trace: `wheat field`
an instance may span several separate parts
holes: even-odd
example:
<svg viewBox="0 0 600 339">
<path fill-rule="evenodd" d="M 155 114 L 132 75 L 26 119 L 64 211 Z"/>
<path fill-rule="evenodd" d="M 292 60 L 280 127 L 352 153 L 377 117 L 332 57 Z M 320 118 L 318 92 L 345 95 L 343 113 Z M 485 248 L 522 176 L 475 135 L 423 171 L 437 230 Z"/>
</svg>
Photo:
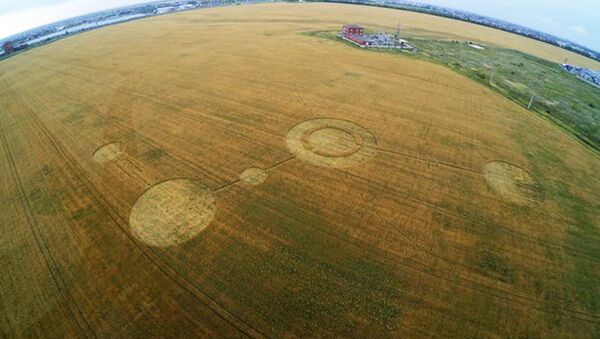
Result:
<svg viewBox="0 0 600 339">
<path fill-rule="evenodd" d="M 399 19 L 408 29 L 493 43 L 557 61 L 566 57 L 593 66 L 594 62 L 518 36 L 447 19 L 378 8 L 328 4 L 269 4 L 206 9 L 145 19 L 78 34 L 0 62 L 0 252 L 0 337 L 298 337 L 593 337 L 600 332 L 600 158 L 557 127 L 478 84 L 439 65 L 395 55 L 368 52 L 333 41 L 308 36 L 303 32 L 333 29 L 347 22 L 393 28 Z"/>
</svg>

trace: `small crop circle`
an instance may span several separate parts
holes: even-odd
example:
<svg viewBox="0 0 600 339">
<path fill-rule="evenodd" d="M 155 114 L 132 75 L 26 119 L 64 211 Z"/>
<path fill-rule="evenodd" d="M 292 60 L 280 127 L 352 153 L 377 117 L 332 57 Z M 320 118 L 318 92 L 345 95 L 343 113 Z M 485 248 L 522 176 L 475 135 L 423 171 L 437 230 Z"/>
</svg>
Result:
<svg viewBox="0 0 600 339">
<path fill-rule="evenodd" d="M 240 180 L 244 183 L 249 185 L 256 186 L 264 182 L 268 177 L 268 172 L 263 169 L 252 167 L 243 171 L 240 175 Z"/>
<path fill-rule="evenodd" d="M 93 160 L 99 163 L 103 163 L 117 159 L 123 152 L 122 151 L 121 144 L 117 142 L 109 143 L 102 146 L 95 151 L 93 155 Z"/>
</svg>

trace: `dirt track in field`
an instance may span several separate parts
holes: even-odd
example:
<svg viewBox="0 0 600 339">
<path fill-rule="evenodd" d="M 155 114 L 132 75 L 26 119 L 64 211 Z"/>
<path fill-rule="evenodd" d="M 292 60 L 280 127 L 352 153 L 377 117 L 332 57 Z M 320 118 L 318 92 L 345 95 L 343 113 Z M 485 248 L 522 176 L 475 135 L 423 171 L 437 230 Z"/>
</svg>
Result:
<svg viewBox="0 0 600 339">
<path fill-rule="evenodd" d="M 0 62 L 0 259 L 4 274 L 0 276 L 0 337 L 166 337 L 300 336 L 497 337 L 592 336 L 599 331 L 600 241 L 600 160 L 559 129 L 470 80 L 439 66 L 393 55 L 367 52 L 332 41 L 308 36 L 302 32 L 332 29 L 348 22 L 395 27 L 399 18 L 405 26 L 467 37 L 484 42 L 499 36 L 502 44 L 560 59 L 565 56 L 551 48 L 480 27 L 428 16 L 367 7 L 324 4 L 271 4 L 207 9 L 125 23 L 73 36 Z"/>
</svg>

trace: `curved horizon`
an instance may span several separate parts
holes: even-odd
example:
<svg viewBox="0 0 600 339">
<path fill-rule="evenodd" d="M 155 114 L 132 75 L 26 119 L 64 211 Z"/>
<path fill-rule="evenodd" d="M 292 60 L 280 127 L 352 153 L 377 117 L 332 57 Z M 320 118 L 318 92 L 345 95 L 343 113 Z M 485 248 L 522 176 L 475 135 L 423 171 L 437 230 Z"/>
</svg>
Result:
<svg viewBox="0 0 600 339">
<path fill-rule="evenodd" d="M 532 0 L 526 3 L 508 1 L 489 3 L 484 4 L 478 1 L 470 0 L 420 0 L 412 3 L 429 4 L 464 11 L 505 21 L 556 36 L 595 50 L 600 52 L 600 20 L 594 17 L 594 13 L 600 13 L 600 2 L 594 2 L 590 0 L 572 0 L 569 5 L 559 0 Z M 148 3 L 157 2 L 157 0 L 27 0 L 17 3 L 8 3 L 0 4 L 0 39 L 4 39 L 50 24 L 73 18 L 79 16 L 112 9 Z"/>
</svg>

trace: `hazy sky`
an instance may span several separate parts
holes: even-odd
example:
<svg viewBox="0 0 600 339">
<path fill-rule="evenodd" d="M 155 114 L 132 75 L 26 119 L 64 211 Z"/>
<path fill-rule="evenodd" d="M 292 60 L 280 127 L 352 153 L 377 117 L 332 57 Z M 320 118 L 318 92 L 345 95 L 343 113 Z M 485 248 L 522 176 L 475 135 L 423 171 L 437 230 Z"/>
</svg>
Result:
<svg viewBox="0 0 600 339">
<path fill-rule="evenodd" d="M 581 43 L 600 51 L 600 0 L 494 0 L 422 0 L 418 2 L 428 3 L 466 10 L 502 19 L 546 32 Z M 0 0 L 0 38 L 63 19 L 100 10 L 129 5 L 135 3 L 148 2 L 152 0 L 4 0 Z"/>
<path fill-rule="evenodd" d="M 430 0 L 416 1 L 420 2 L 429 3 L 442 6 L 462 9 L 519 24 L 555 35 L 560 37 L 569 39 L 600 51 L 600 0 Z"/>
</svg>

